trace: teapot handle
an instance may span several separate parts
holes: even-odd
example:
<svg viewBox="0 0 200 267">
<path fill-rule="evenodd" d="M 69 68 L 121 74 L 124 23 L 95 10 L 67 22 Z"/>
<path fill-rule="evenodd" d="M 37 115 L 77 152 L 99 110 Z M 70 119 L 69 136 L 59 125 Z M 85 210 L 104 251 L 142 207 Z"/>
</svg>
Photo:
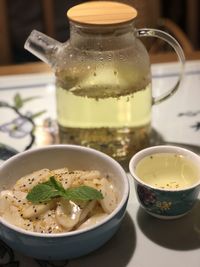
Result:
<svg viewBox="0 0 200 267">
<path fill-rule="evenodd" d="M 181 65 L 181 69 L 179 75 L 178 81 L 176 83 L 170 90 L 160 96 L 156 97 L 153 97 L 153 104 L 157 104 L 165 100 L 175 93 L 180 85 L 181 82 L 183 77 L 184 72 L 185 58 L 184 53 L 180 45 L 174 37 L 173 37 L 169 34 L 163 31 L 155 29 L 147 28 L 143 28 L 141 29 L 137 29 L 136 31 L 136 35 L 139 37 L 156 37 L 161 39 L 165 41 L 172 46 L 178 56 L 179 61 Z"/>
</svg>

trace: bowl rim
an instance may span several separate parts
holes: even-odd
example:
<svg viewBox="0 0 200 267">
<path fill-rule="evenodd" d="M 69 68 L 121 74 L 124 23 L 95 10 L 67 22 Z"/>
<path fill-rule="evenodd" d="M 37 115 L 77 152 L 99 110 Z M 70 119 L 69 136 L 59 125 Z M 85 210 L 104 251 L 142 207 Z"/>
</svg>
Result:
<svg viewBox="0 0 200 267">
<path fill-rule="evenodd" d="M 40 233 L 26 230 L 10 223 L 4 219 L 0 215 L 0 221 L 3 225 L 12 230 L 27 236 L 47 238 L 64 238 L 78 235 L 83 234 L 87 232 L 93 231 L 109 221 L 110 219 L 115 217 L 120 210 L 121 210 L 128 200 L 130 191 L 130 186 L 127 174 L 120 164 L 115 160 L 109 156 L 102 152 L 95 149 L 78 145 L 64 144 L 58 144 L 54 145 L 50 145 L 38 148 L 33 148 L 26 151 L 21 152 L 15 155 L 0 165 L 0 169 L 5 168 L 18 158 L 34 153 L 38 153 L 41 151 L 55 149 L 66 149 L 71 148 L 71 149 L 79 151 L 79 150 L 88 151 L 92 154 L 96 154 L 96 155 L 104 158 L 117 168 L 123 181 L 124 185 L 124 192 L 120 201 L 114 211 L 109 214 L 101 221 L 95 225 L 82 229 L 68 232 L 58 233 Z"/>
<path fill-rule="evenodd" d="M 134 180 L 141 184 L 142 185 L 147 187 L 151 189 L 163 192 L 163 191 L 168 192 L 180 192 L 192 189 L 200 185 L 200 174 L 198 179 L 199 180 L 190 186 L 182 188 L 171 189 L 161 188 L 156 187 L 149 184 L 140 179 L 135 172 L 135 168 L 138 162 L 147 156 L 159 153 L 168 153 L 181 154 L 184 156 L 188 156 L 188 158 L 193 158 L 200 163 L 200 156 L 192 151 L 185 148 L 179 146 L 165 145 L 156 145 L 158 146 L 154 146 L 146 148 L 136 153 L 131 159 L 129 163 L 129 169 L 130 173 Z"/>
</svg>

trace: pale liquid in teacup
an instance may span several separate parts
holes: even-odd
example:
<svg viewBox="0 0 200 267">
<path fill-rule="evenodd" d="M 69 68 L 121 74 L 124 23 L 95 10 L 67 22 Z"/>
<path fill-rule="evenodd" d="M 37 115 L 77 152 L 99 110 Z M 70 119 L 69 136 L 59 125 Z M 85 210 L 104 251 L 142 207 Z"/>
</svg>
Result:
<svg viewBox="0 0 200 267">
<path fill-rule="evenodd" d="M 151 82 L 143 88 L 133 88 L 129 90 L 132 93 L 120 96 L 113 96 L 115 89 L 112 85 L 112 81 L 108 78 L 108 84 L 106 88 L 98 88 L 98 90 L 105 94 L 101 97 L 97 96 L 90 97 L 90 93 L 94 95 L 95 89 L 91 86 L 92 82 L 90 80 L 90 87 L 82 88 L 81 95 L 78 95 L 68 89 L 61 87 L 57 82 L 57 114 L 61 143 L 69 143 L 87 146 L 100 150 L 120 161 L 131 157 L 136 152 L 149 144 L 149 139 L 151 112 Z M 86 95 L 82 94 L 86 90 Z M 104 95 L 108 93 L 110 95 Z"/>
<path fill-rule="evenodd" d="M 176 189 L 183 189 L 191 186 L 198 182 L 200 178 L 200 173 L 198 167 L 191 161 L 182 155 L 170 153 L 159 153 L 151 155 L 144 158 L 137 164 L 136 169 L 136 173 L 139 178 L 143 181 L 151 186 L 162 189 L 167 189 L 171 190 Z"/>
</svg>

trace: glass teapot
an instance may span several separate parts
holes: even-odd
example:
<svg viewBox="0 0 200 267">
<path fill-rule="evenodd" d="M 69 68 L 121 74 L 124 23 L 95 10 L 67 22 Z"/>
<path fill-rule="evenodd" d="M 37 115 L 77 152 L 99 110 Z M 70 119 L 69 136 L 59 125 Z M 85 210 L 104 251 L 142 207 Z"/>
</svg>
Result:
<svg viewBox="0 0 200 267">
<path fill-rule="evenodd" d="M 31 52 L 43 61 L 51 65 L 55 72 L 56 80 L 57 120 L 59 127 L 60 143 L 77 144 L 94 148 L 104 152 L 121 162 L 128 160 L 135 152 L 149 145 L 149 138 L 151 130 L 151 113 L 152 105 L 160 102 L 171 96 L 178 89 L 183 73 L 182 67 L 179 78 L 175 86 L 166 93 L 156 98 L 152 97 L 150 64 L 148 54 L 144 46 L 138 37 L 157 37 L 166 41 L 174 48 L 183 68 L 184 64 L 184 54 L 178 42 L 170 35 L 162 31 L 154 29 L 135 29 L 134 22 L 138 12 L 132 7 L 123 3 L 106 1 L 91 1 L 72 7 L 67 14 L 70 24 L 70 39 L 65 43 L 61 43 L 35 30 L 30 35 L 25 44 L 25 48 Z"/>
</svg>

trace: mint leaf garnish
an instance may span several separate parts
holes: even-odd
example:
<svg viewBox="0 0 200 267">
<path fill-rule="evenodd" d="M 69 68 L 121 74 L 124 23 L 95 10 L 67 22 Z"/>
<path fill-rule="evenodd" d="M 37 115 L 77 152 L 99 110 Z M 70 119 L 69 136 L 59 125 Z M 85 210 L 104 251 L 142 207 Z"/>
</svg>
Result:
<svg viewBox="0 0 200 267">
<path fill-rule="evenodd" d="M 37 185 L 34 187 L 32 189 L 26 196 L 27 200 L 33 203 L 41 203 L 49 201 L 54 198 L 57 197 L 62 197 L 66 199 L 74 201 L 77 200 L 85 201 L 97 199 L 102 199 L 103 197 L 102 193 L 99 191 L 91 187 L 87 186 L 85 186 L 73 187 L 65 190 L 61 183 L 56 180 L 54 176 L 51 176 L 48 181 Z"/>
<path fill-rule="evenodd" d="M 48 181 L 43 184 L 45 184 L 49 185 L 51 187 L 56 189 L 56 190 L 65 192 L 65 190 L 61 183 L 56 180 L 54 176 L 51 176 Z"/>
<path fill-rule="evenodd" d="M 57 197 L 60 196 L 60 192 L 51 186 L 50 186 L 47 184 L 38 184 L 28 193 L 26 197 L 28 201 L 29 201 L 33 203 L 45 202 L 50 201 L 53 197 Z"/>
<path fill-rule="evenodd" d="M 96 199 L 102 199 L 103 197 L 101 192 L 91 187 L 87 186 L 80 186 L 78 187 L 70 188 L 66 190 L 64 195 L 62 196 L 66 199 L 73 200 L 81 200 L 86 201 Z"/>
</svg>

